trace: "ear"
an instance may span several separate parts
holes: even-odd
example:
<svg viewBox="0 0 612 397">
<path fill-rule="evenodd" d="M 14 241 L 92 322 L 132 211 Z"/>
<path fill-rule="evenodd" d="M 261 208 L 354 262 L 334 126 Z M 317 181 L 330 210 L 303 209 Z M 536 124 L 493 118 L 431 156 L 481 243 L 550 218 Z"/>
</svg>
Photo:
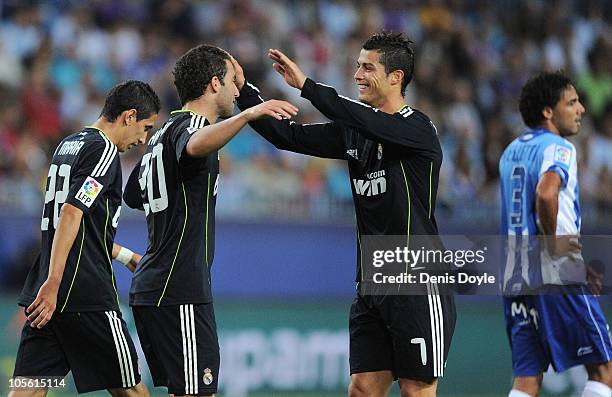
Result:
<svg viewBox="0 0 612 397">
<path fill-rule="evenodd" d="M 137 110 L 135 109 L 130 109 L 123 112 L 122 115 L 125 125 L 129 125 L 128 126 L 137 121 Z"/>
<path fill-rule="evenodd" d="M 400 86 L 404 76 L 404 72 L 401 70 L 395 70 L 390 73 L 390 84 L 393 85 L 399 84 Z"/>
<path fill-rule="evenodd" d="M 213 93 L 215 93 L 219 92 L 221 85 L 221 83 L 218 77 L 214 75 L 210 83 L 210 87 Z"/>
<path fill-rule="evenodd" d="M 553 110 L 551 107 L 547 106 L 542 110 L 542 114 L 545 120 L 549 120 L 552 119 L 553 115 Z"/>
</svg>

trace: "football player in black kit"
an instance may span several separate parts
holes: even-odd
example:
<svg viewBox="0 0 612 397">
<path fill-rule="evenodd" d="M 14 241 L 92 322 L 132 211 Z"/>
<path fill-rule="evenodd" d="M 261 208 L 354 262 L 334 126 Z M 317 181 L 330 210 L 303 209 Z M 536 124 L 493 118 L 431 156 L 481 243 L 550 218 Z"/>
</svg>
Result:
<svg viewBox="0 0 612 397">
<path fill-rule="evenodd" d="M 140 381 L 136 351 L 120 312 L 111 258 L 120 258 L 129 267 L 135 265 L 134 254 L 125 255 L 125 249 L 113 243 L 121 207 L 122 172 L 118 153 L 145 142 L 148 131 L 152 129 L 160 108 L 159 98 L 148 84 L 138 81 L 128 81 L 113 88 L 107 96 L 100 118 L 93 124 L 65 138 L 56 149 L 49 169 L 41 223 L 42 245 L 40 254 L 29 273 L 19 301 L 26 308 L 27 320 L 23 330 L 15 364 L 14 377 L 36 379 L 40 387 L 26 390 L 13 389 L 9 397 L 46 396 L 50 376 L 64 377 L 71 370 L 78 393 L 107 389 L 113 396 L 148 396 L 148 391 Z"/>
<path fill-rule="evenodd" d="M 183 108 L 171 113 L 169 120 L 148 140 L 146 153 L 129 178 L 123 198 L 130 207 L 144 209 L 148 228 L 148 247 L 134 274 L 130 295 L 130 299 L 140 340 L 155 386 L 166 386 L 171 395 L 213 395 L 217 391 L 219 363 L 219 349 L 212 301 L 210 271 L 214 255 L 215 223 L 215 208 L 219 178 L 219 150 L 248 122 L 262 117 L 289 118 L 296 114 L 297 108 L 287 102 L 273 100 L 259 104 L 233 117 L 234 99 L 239 95 L 231 56 L 219 47 L 200 45 L 188 51 L 176 63 L 174 70 L 175 83 Z M 217 123 L 219 117 L 228 119 Z"/>
<path fill-rule="evenodd" d="M 373 235 L 438 235 L 435 217 L 436 197 L 442 154 L 435 126 L 426 115 L 404 104 L 405 88 L 413 77 L 414 54 L 408 39 L 402 34 L 380 33 L 368 38 L 360 52 L 354 77 L 359 89 L 359 102 L 339 95 L 335 89 L 307 78 L 297 65 L 279 50 L 271 49 L 268 56 L 276 63 L 272 66 L 290 86 L 301 90 L 301 96 L 307 99 L 332 122 L 300 125 L 286 120 L 261 119 L 248 123 L 260 134 L 278 148 L 319 157 L 347 160 L 356 214 L 358 244 L 357 283 L 362 281 L 361 245 L 364 236 Z M 351 381 L 348 396 L 387 396 L 394 379 L 398 379 L 402 396 L 436 396 L 437 378 L 442 377 L 454 329 L 456 313 L 452 293 L 440 293 L 437 284 L 431 284 L 427 293 L 412 295 L 371 295 L 358 292 L 351 309 L 349 326 L 350 334 L 350 361 Z M 240 95 L 237 106 L 243 111 L 262 102 L 259 90 L 246 81 L 239 65 L 235 64 Z"/>
</svg>

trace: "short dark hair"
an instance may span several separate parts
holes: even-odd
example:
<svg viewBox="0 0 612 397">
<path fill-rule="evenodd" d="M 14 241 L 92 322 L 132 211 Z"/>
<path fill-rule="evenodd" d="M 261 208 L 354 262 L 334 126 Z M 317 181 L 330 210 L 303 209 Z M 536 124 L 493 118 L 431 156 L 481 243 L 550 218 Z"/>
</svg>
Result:
<svg viewBox="0 0 612 397">
<path fill-rule="evenodd" d="M 174 84 L 177 89 L 182 106 L 183 105 L 202 96 L 207 86 L 212 80 L 214 76 L 218 77 L 223 86 L 227 69 L 226 61 L 230 59 L 230 55 L 225 51 L 217 47 L 203 44 L 191 49 L 180 57 L 177 61 L 173 70 L 174 78 Z"/>
<path fill-rule="evenodd" d="M 125 110 L 136 109 L 137 113 L 136 116 L 138 121 L 149 117 L 160 112 L 160 99 L 150 85 L 144 82 L 136 80 L 128 80 L 113 87 L 109 92 L 105 100 L 101 115 L 109 121 L 114 122 Z"/>
<path fill-rule="evenodd" d="M 405 91 L 406 87 L 413 78 L 414 66 L 414 51 L 410 44 L 414 43 L 404 34 L 384 31 L 373 35 L 363 44 L 362 48 L 366 50 L 377 50 L 380 54 L 380 62 L 385 68 L 385 72 L 388 74 L 396 70 L 403 70 L 404 76 L 401 85 L 401 96 L 405 95 Z"/>
<path fill-rule="evenodd" d="M 562 71 L 555 71 L 553 72 L 542 72 L 528 80 L 522 89 L 519 104 L 519 109 L 523 120 L 526 125 L 531 128 L 535 128 L 541 125 L 544 119 L 543 111 L 546 106 L 553 108 L 559 101 L 563 91 L 573 84 L 570 78 L 565 75 Z"/>
</svg>

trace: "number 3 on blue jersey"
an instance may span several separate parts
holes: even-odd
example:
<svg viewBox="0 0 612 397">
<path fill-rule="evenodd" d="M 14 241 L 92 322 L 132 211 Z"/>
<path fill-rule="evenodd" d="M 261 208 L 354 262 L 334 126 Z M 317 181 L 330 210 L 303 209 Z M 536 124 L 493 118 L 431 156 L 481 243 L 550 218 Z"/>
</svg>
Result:
<svg viewBox="0 0 612 397">
<path fill-rule="evenodd" d="M 511 225 L 513 227 L 522 227 L 524 224 L 523 220 L 524 194 L 525 186 L 526 168 L 522 165 L 515 165 L 512 170 L 511 178 L 512 180 L 512 207 L 510 215 Z"/>
</svg>

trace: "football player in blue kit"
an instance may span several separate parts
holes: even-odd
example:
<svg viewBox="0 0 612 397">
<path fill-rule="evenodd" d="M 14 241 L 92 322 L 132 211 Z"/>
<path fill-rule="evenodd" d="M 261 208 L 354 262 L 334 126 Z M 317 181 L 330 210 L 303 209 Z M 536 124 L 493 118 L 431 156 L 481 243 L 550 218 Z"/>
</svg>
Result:
<svg viewBox="0 0 612 397">
<path fill-rule="evenodd" d="M 577 134 L 585 110 L 570 79 L 560 72 L 544 72 L 529 80 L 522 90 L 519 107 L 524 122 L 530 129 L 513 141 L 505 150 L 500 160 L 500 174 L 502 205 L 502 234 L 508 237 L 508 248 L 503 279 L 506 326 L 512 352 L 514 382 L 509 397 L 523 397 L 538 396 L 544 373 L 551 364 L 557 373 L 578 365 L 585 365 L 589 377 L 581 397 L 610 397 L 612 381 L 612 344 L 607 323 L 597 298 L 587 284 L 587 274 L 578 241 L 581 225 L 577 171 L 576 148 L 566 138 Z"/>
</svg>

